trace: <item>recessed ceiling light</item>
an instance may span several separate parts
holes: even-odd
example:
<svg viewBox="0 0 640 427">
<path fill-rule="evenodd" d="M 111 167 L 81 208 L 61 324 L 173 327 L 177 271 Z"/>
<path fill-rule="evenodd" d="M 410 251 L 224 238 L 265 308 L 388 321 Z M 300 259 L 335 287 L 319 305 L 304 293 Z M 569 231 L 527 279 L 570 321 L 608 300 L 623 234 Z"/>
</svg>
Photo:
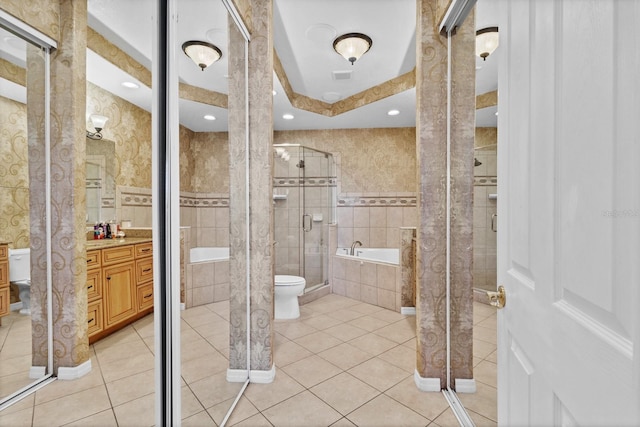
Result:
<svg viewBox="0 0 640 427">
<path fill-rule="evenodd" d="M 210 121 L 216 120 L 216 117 L 210 114 L 206 114 L 208 115 L 204 115 L 203 118 Z"/>
<path fill-rule="evenodd" d="M 275 90 L 272 90 L 272 94 L 274 97 L 277 93 Z"/>
<path fill-rule="evenodd" d="M 284 118 L 282 119 L 288 120 L 292 120 L 294 117 L 295 116 L 289 113 L 287 113 L 282 116 Z"/>
<path fill-rule="evenodd" d="M 498 116 L 498 111 L 496 111 L 495 114 L 495 116 Z"/>
<path fill-rule="evenodd" d="M 393 110 L 390 110 L 386 113 L 390 116 L 394 116 L 399 115 L 400 111 L 396 109 L 391 109 Z"/>
<path fill-rule="evenodd" d="M 139 85 L 133 82 L 125 81 L 126 82 L 122 82 L 121 85 L 127 88 L 134 89 L 140 88 L 139 87 Z"/>
</svg>

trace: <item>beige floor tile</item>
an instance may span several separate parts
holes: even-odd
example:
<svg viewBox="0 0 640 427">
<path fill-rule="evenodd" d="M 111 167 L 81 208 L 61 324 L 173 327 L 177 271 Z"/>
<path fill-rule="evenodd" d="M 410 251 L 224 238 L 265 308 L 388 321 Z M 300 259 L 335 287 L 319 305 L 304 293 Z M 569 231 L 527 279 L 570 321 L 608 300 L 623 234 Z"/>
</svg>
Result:
<svg viewBox="0 0 640 427">
<path fill-rule="evenodd" d="M 343 417 L 340 414 L 317 397 L 308 391 L 304 391 L 283 402 L 268 409 L 262 413 L 272 425 L 279 427 L 328 426 Z"/>
<path fill-rule="evenodd" d="M 430 420 L 434 420 L 444 411 L 450 407 L 441 392 L 425 392 L 418 389 L 412 376 L 404 380 L 385 392 L 386 395 L 408 407 Z"/>
<path fill-rule="evenodd" d="M 206 337 L 207 342 L 208 342 L 217 350 L 221 352 L 224 350 L 228 350 L 230 346 L 230 342 L 229 333 L 219 333 Z"/>
<path fill-rule="evenodd" d="M 320 356 L 343 370 L 347 370 L 373 357 L 374 356 L 353 346 L 348 343 L 344 343 L 324 351 L 318 354 Z"/>
<path fill-rule="evenodd" d="M 113 407 L 119 427 L 150 427 L 155 425 L 155 395 L 148 395 L 115 407 Z"/>
<path fill-rule="evenodd" d="M 208 409 L 221 402 L 236 397 L 243 385 L 243 383 L 231 383 L 226 380 L 226 371 L 204 378 L 189 385 L 190 388 L 205 409 Z"/>
<path fill-rule="evenodd" d="M 425 426 L 430 422 L 427 419 L 385 395 L 381 395 L 367 403 L 347 416 L 350 421 L 359 426 L 376 427 L 385 427 L 392 426 L 396 427 L 405 426 L 410 427 L 421 426 Z"/>
<path fill-rule="evenodd" d="M 224 319 L 212 313 L 213 319 L 208 323 L 194 326 L 193 329 L 199 334 L 203 337 L 207 337 L 215 334 L 224 333 L 229 334 L 229 323 Z"/>
<path fill-rule="evenodd" d="M 339 320 L 343 322 L 348 322 L 362 316 L 366 314 L 359 311 L 354 310 L 353 307 L 342 308 L 338 310 L 325 313 L 329 316 Z"/>
<path fill-rule="evenodd" d="M 368 333 L 366 330 L 344 323 L 324 330 L 324 332 L 330 334 L 335 337 L 345 342 L 349 341 L 360 336 L 364 335 Z"/>
<path fill-rule="evenodd" d="M 497 328 L 497 316 L 494 312 L 494 314 L 483 320 L 477 323 L 477 327 L 478 326 L 490 329 L 495 331 Z"/>
<path fill-rule="evenodd" d="M 144 396 L 155 393 L 155 378 L 154 369 L 150 369 L 150 370 L 123 378 L 106 384 L 110 399 L 113 406 L 117 406 Z"/>
<path fill-rule="evenodd" d="M 398 321 L 405 320 L 407 324 L 412 321 L 415 326 L 415 316 L 410 316 L 404 315 L 398 312 L 386 309 L 376 311 L 370 314 L 372 317 L 391 323 L 400 322 Z"/>
<path fill-rule="evenodd" d="M 182 420 L 181 427 L 195 427 L 212 426 L 216 425 L 211 417 L 207 411 L 203 409 L 203 411 Z"/>
<path fill-rule="evenodd" d="M 497 332 L 495 328 L 493 329 L 481 326 L 478 324 L 474 325 L 473 334 L 473 339 L 489 342 L 493 344 L 497 344 Z"/>
<path fill-rule="evenodd" d="M 486 360 L 497 364 L 497 351 L 494 351 L 486 357 Z"/>
<path fill-rule="evenodd" d="M 195 340 L 181 347 L 181 362 L 183 363 L 192 360 L 204 357 L 210 357 L 215 358 L 215 356 L 219 354 L 215 348 L 207 341 L 204 338 L 199 340 Z"/>
<path fill-rule="evenodd" d="M 185 345 L 191 342 L 192 342 L 204 339 L 203 338 L 199 333 L 192 328 L 186 328 L 182 329 L 180 334 L 181 346 Z"/>
<path fill-rule="evenodd" d="M 495 427 L 497 426 L 497 422 L 488 418 L 485 417 L 473 411 L 469 410 L 467 410 L 467 412 L 477 427 Z"/>
<path fill-rule="evenodd" d="M 5 376 L 10 375 L 21 373 L 28 373 L 31 366 L 32 356 L 29 351 L 29 354 L 27 354 L 10 358 L 4 358 L 0 357 L 1 361 L 0 366 L 0 378 Z"/>
<path fill-rule="evenodd" d="M 109 409 L 101 412 L 66 425 L 66 426 L 75 427 L 116 427 L 118 426 L 113 409 Z"/>
<path fill-rule="evenodd" d="M 370 332 L 375 331 L 389 325 L 389 322 L 382 320 L 376 318 L 369 315 L 366 315 L 359 317 L 346 323 L 348 324 Z"/>
<path fill-rule="evenodd" d="M 311 388 L 310 391 L 340 413 L 346 415 L 380 394 L 378 390 L 361 381 L 348 373 L 344 372 Z"/>
<path fill-rule="evenodd" d="M 217 351 L 214 353 L 189 360 L 183 361 L 181 364 L 181 374 L 183 379 L 189 384 L 215 374 L 226 371 L 228 367 L 228 360 Z"/>
<path fill-rule="evenodd" d="M 118 360 L 108 364 L 100 363 L 100 368 L 105 382 L 112 382 L 122 378 L 146 371 L 154 366 L 154 357 L 149 351 L 145 354 L 135 355 L 123 360 Z"/>
<path fill-rule="evenodd" d="M 480 382 L 476 382 L 477 389 L 476 393 L 459 393 L 458 396 L 460 400 L 466 409 L 473 411 L 497 422 L 497 389 Z"/>
<path fill-rule="evenodd" d="M 92 362 L 92 370 L 86 375 L 81 378 L 72 381 L 62 380 L 57 380 L 38 390 L 35 394 L 35 404 L 37 405 L 79 392 L 97 387 L 104 384 L 101 371 L 95 368 Z"/>
<path fill-rule="evenodd" d="M 416 366 L 417 358 L 415 350 L 413 350 L 405 346 L 399 345 L 377 356 L 377 357 L 390 363 L 410 373 L 414 373 Z"/>
<path fill-rule="evenodd" d="M 96 350 L 104 348 L 109 348 L 116 345 L 128 342 L 139 341 L 140 337 L 137 332 L 133 327 L 134 326 L 129 325 L 94 343 L 93 346 Z"/>
<path fill-rule="evenodd" d="M 58 399 L 43 403 L 35 406 L 33 417 L 33 425 L 49 427 L 53 425 L 61 425 L 76 421 L 98 413 L 111 408 L 111 404 L 108 397 L 105 385 L 99 386 L 76 393 L 67 395 Z"/>
<path fill-rule="evenodd" d="M 188 418 L 196 414 L 201 412 L 205 409 L 188 386 L 181 386 L 181 418 L 183 419 Z"/>
<path fill-rule="evenodd" d="M 337 325 L 343 323 L 339 320 L 323 314 L 319 314 L 317 315 L 302 321 L 303 324 L 310 326 L 318 330 L 323 330 Z"/>
<path fill-rule="evenodd" d="M 142 354 L 152 355 L 144 341 L 140 337 L 138 339 L 105 347 L 105 346 L 95 348 L 96 352 L 96 357 L 100 364 L 104 365 L 128 359 L 135 355 L 144 355 Z"/>
<path fill-rule="evenodd" d="M 0 426 L 23 427 L 28 427 L 32 426 L 34 408 L 32 406 L 17 411 L 7 412 L 11 407 L 4 410 L 0 412 Z"/>
<path fill-rule="evenodd" d="M 147 337 L 154 336 L 155 331 L 154 318 L 153 313 L 152 313 L 137 321 L 132 324 L 133 328 L 137 331 L 138 335 L 143 338 Z"/>
<path fill-rule="evenodd" d="M 495 363 L 485 360 L 474 367 L 474 377 L 476 380 L 493 387 L 497 389 L 497 366 Z"/>
<path fill-rule="evenodd" d="M 232 425 L 239 427 L 272 427 L 272 424 L 260 413 L 257 414 L 238 423 Z"/>
<path fill-rule="evenodd" d="M 354 346 L 375 356 L 376 356 L 396 346 L 396 343 L 383 337 L 381 337 L 373 333 L 369 333 L 349 341 L 349 345 L 350 344 Z"/>
<path fill-rule="evenodd" d="M 311 387 L 342 372 L 342 370 L 324 359 L 316 355 L 311 356 L 282 368 L 282 370 L 302 385 L 307 388 Z"/>
<path fill-rule="evenodd" d="M 317 329 L 310 326 L 299 323 L 295 321 L 276 321 L 274 325 L 274 330 L 282 335 L 287 338 L 291 340 L 313 333 L 317 331 Z"/>
<path fill-rule="evenodd" d="M 250 383 L 245 392 L 245 396 L 253 403 L 255 407 L 262 411 L 291 397 L 305 390 L 305 388 L 281 370 L 277 370 L 274 382 L 268 384 Z"/>
<path fill-rule="evenodd" d="M 304 347 L 313 353 L 317 354 L 325 350 L 337 346 L 343 342 L 329 334 L 319 331 L 313 333 L 294 340 L 298 344 Z"/>
<path fill-rule="evenodd" d="M 222 323 L 221 317 L 203 307 L 204 312 L 197 314 L 183 315 L 182 318 L 188 325 L 195 329 L 197 327 L 201 326 L 206 329 L 206 325 L 214 325 Z M 183 313 L 189 312 L 187 311 L 181 312 Z"/>
<path fill-rule="evenodd" d="M 434 420 L 435 425 L 442 427 L 459 427 L 460 423 L 458 421 L 451 408 L 447 408 L 445 411 Z"/>
<path fill-rule="evenodd" d="M 357 427 L 352 422 L 348 420 L 349 419 L 345 417 L 335 422 L 337 423 L 332 424 L 331 427 Z"/>
<path fill-rule="evenodd" d="M 397 367 L 379 358 L 373 358 L 349 370 L 348 372 L 359 379 L 381 391 L 384 391 L 392 387 L 411 375 L 407 371 Z"/>
<path fill-rule="evenodd" d="M 389 325 L 373 331 L 377 335 L 384 337 L 393 341 L 400 344 L 416 336 L 415 332 L 412 328 L 411 325 L 405 322 L 401 321 Z"/>
<path fill-rule="evenodd" d="M 350 309 L 359 313 L 366 314 L 370 314 L 381 311 L 385 310 L 384 308 L 374 305 L 360 302 L 349 307 Z"/>
<path fill-rule="evenodd" d="M 311 352 L 300 345 L 292 341 L 288 341 L 282 344 L 275 344 L 274 351 L 274 363 L 280 368 L 303 359 L 312 355 Z"/>
<path fill-rule="evenodd" d="M 484 359 L 492 353 L 498 348 L 496 344 L 489 343 L 485 341 L 473 339 L 473 356 Z"/>
<path fill-rule="evenodd" d="M 226 424 L 230 426 L 243 421 L 259 413 L 259 412 L 246 397 L 242 396 L 238 402 Z M 217 425 L 221 424 L 235 400 L 235 397 L 218 404 L 206 410 Z"/>
<path fill-rule="evenodd" d="M 31 394 L 22 399 L 10 406 L 6 408 L 0 412 L 0 418 L 14 412 L 18 412 L 27 409 L 33 410 L 35 399 L 35 394 Z M 4 426 L 5 424 L 0 423 L 0 426 Z"/>
</svg>

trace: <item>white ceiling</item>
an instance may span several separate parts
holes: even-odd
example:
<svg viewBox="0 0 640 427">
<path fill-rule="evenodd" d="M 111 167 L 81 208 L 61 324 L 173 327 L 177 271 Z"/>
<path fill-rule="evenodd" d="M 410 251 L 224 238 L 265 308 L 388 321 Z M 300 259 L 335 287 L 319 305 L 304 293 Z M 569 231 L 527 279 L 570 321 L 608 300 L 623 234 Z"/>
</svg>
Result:
<svg viewBox="0 0 640 427">
<path fill-rule="evenodd" d="M 274 0 L 274 46 L 294 91 L 303 95 L 326 102 L 335 102 L 406 73 L 415 67 L 415 0 Z M 180 80 L 191 85 L 227 94 L 227 12 L 220 0 L 180 0 L 176 51 Z M 293 108 L 274 74 L 274 128 L 278 130 L 393 127 L 415 127 L 415 88 L 334 117 L 329 117 Z M 153 32 L 152 14 L 155 0 L 88 0 L 88 22 L 91 27 L 149 69 L 151 64 Z M 87 77 L 89 81 L 149 111 L 151 107 L 151 90 L 89 50 L 87 57 Z M 183 99 L 180 103 L 180 123 L 194 131 L 226 131 L 227 110 Z M 333 38 L 348 32 L 363 32 L 373 39 L 372 49 L 353 65 L 337 54 L 332 47 Z M 210 41 L 223 51 L 222 59 L 203 71 L 181 52 L 181 44 L 188 40 Z M 476 57 L 477 71 L 476 94 L 497 90 L 497 66 L 500 48 L 485 61 Z M 476 29 L 497 25 L 496 0 L 479 0 L 476 13 Z M 24 52 L 16 54 L 16 40 L 7 41 L 4 34 L 0 32 L 0 56 L 13 62 L 24 61 Z M 496 127 L 496 106 L 477 111 L 477 126 Z M 332 77 L 333 71 L 353 71 L 351 80 L 336 81 Z M 133 91 L 120 85 L 124 81 L 133 81 L 141 86 Z M 0 80 L 0 94 L 11 86 Z M 389 109 L 399 109 L 400 115 L 387 116 Z M 217 120 L 209 121 L 203 119 L 204 114 L 213 114 Z M 283 113 L 294 114 L 294 120 L 283 120 Z"/>
</svg>

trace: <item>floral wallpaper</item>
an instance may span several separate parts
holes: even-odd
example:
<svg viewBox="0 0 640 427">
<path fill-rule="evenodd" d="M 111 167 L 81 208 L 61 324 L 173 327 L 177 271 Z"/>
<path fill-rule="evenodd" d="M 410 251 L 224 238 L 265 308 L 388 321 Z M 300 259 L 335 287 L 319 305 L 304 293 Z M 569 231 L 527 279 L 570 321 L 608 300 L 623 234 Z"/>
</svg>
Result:
<svg viewBox="0 0 640 427">
<path fill-rule="evenodd" d="M 0 240 L 11 242 L 11 248 L 22 248 L 29 247 L 29 179 L 27 133 L 27 110 L 26 105 L 0 96 Z"/>
<path fill-rule="evenodd" d="M 299 144 L 340 155 L 340 176 L 341 193 L 415 192 L 417 184 L 416 163 L 415 128 L 380 128 L 376 129 L 357 129 L 282 131 L 274 131 L 274 144 L 289 143 Z"/>
<path fill-rule="evenodd" d="M 191 176 L 191 191 L 199 193 L 229 193 L 229 145 L 227 132 L 195 132 L 190 141 L 190 153 L 193 160 L 193 173 Z"/>
<path fill-rule="evenodd" d="M 22 21 L 27 23 L 40 31 L 55 40 L 59 40 L 60 26 L 59 22 L 60 12 L 60 0 L 2 0 L 2 4 L 0 8 Z"/>
</svg>

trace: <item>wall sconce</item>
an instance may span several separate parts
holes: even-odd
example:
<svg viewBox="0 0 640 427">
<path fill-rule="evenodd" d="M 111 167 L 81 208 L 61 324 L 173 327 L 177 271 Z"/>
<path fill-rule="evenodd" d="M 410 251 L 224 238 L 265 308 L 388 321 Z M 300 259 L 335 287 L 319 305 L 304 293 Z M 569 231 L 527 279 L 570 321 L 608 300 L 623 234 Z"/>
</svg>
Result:
<svg viewBox="0 0 640 427">
<path fill-rule="evenodd" d="M 372 39 L 364 34 L 358 33 L 348 33 L 336 38 L 333 43 L 333 47 L 335 51 L 346 59 L 352 64 L 371 48 L 372 44 Z"/>
<path fill-rule="evenodd" d="M 499 44 L 499 40 L 498 27 L 489 27 L 476 31 L 476 55 L 480 57 L 485 61 L 487 57 L 495 51 Z"/>
<path fill-rule="evenodd" d="M 184 52 L 194 63 L 200 67 L 202 71 L 209 66 L 221 58 L 222 54 L 219 48 L 212 44 L 201 41 L 188 41 L 182 44 L 182 48 Z"/>
<path fill-rule="evenodd" d="M 90 117 L 91 122 L 95 130 L 95 132 L 86 131 L 86 137 L 91 139 L 98 140 L 102 139 L 102 134 L 100 133 L 108 119 L 107 117 L 100 115 L 93 114 Z"/>
</svg>

